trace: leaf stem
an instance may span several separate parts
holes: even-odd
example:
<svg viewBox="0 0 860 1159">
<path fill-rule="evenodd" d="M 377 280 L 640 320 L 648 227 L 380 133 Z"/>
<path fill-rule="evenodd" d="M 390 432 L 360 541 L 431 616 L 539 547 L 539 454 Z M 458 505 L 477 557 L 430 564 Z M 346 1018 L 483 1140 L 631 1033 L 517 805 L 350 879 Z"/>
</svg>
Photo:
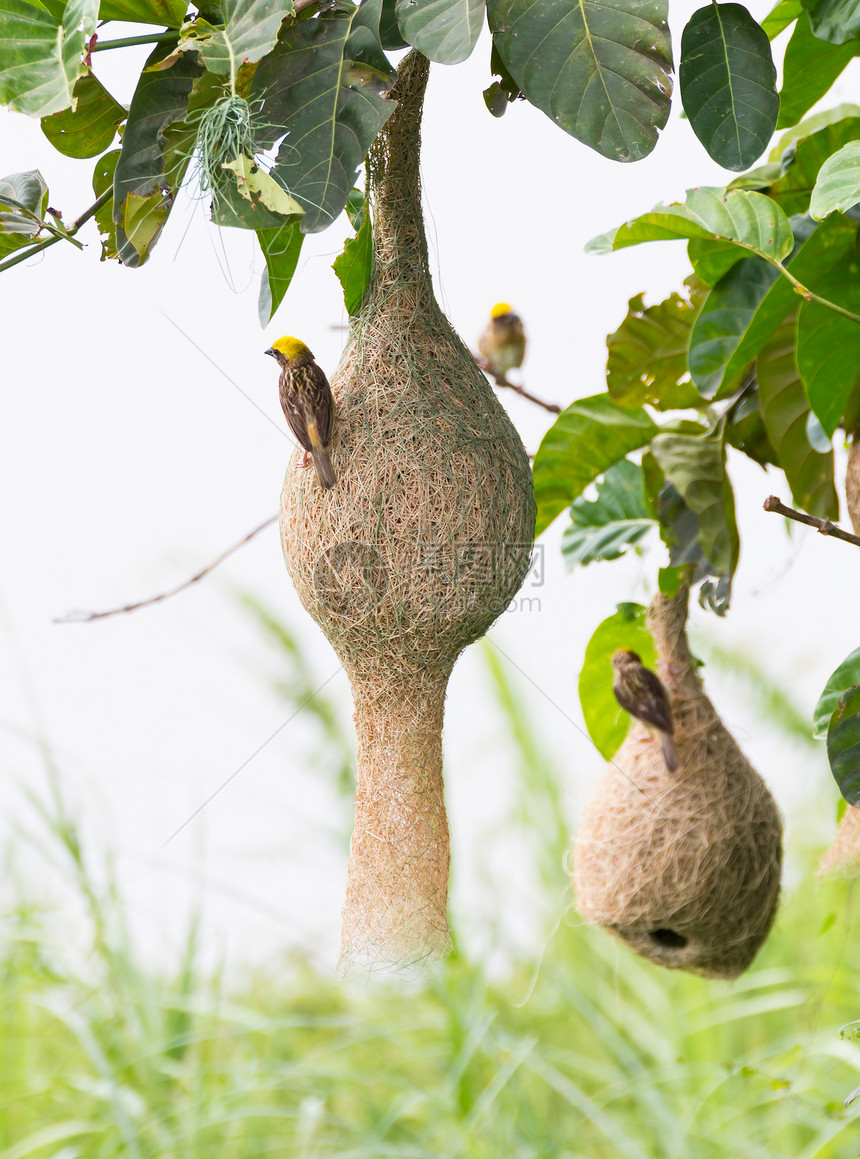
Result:
<svg viewBox="0 0 860 1159">
<path fill-rule="evenodd" d="M 179 38 L 179 30 L 167 30 L 160 33 L 150 34 L 121 38 L 103 42 L 97 41 L 90 51 L 95 52 L 140 45 L 177 42 Z"/>
<path fill-rule="evenodd" d="M 769 259 L 777 270 L 788 279 L 797 294 L 807 301 L 814 301 L 850 320 L 860 324 L 860 316 L 833 302 L 818 295 L 800 282 L 786 267 L 782 262 L 775 259 Z"/>
<path fill-rule="evenodd" d="M 48 226 L 52 231 L 52 236 L 29 247 L 16 252 L 12 257 L 0 262 L 0 273 L 24 261 L 61 240 L 72 240 L 80 228 L 112 198 L 114 190 L 110 187 L 101 194 L 99 198 L 70 225 L 65 232 L 61 233 Z"/>
<path fill-rule="evenodd" d="M 801 523 L 815 528 L 820 534 L 836 538 L 855 545 L 860 546 L 860 537 L 845 531 L 828 520 L 810 516 L 782 504 L 778 497 L 771 495 L 764 502 L 763 507 L 765 511 L 774 512 Z"/>
</svg>

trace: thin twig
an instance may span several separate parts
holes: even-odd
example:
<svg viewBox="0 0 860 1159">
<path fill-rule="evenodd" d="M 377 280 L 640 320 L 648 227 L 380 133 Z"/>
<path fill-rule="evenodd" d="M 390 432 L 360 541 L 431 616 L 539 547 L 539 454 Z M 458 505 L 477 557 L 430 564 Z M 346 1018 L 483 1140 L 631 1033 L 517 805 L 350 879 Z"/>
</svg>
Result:
<svg viewBox="0 0 860 1159">
<path fill-rule="evenodd" d="M 765 511 L 778 513 L 788 518 L 814 528 L 821 534 L 835 538 L 860 546 L 860 537 L 850 533 L 842 529 L 828 520 L 810 516 L 786 506 L 775 496 L 771 495 L 764 502 L 763 507 Z"/>
<path fill-rule="evenodd" d="M 65 233 L 59 236 L 54 235 L 25 249 L 18 251 L 11 257 L 0 263 L 0 272 L 10 268 L 24 261 L 61 240 L 71 240 L 81 227 L 111 199 L 113 195 L 112 187 L 108 187 L 92 205 L 86 210 L 70 225 Z"/>
<path fill-rule="evenodd" d="M 555 404 L 548 403 L 527 391 L 521 386 L 510 382 L 504 374 L 500 374 L 495 371 L 487 360 L 481 357 L 475 356 L 476 363 L 483 372 L 493 379 L 496 386 L 510 388 L 525 398 L 553 414 L 560 414 L 562 408 Z"/>
<path fill-rule="evenodd" d="M 153 597 L 117 608 L 99 612 L 72 612 L 62 617 L 54 618 L 53 623 L 84 623 L 123 613 L 128 613 L 165 600 L 200 581 L 232 554 L 277 520 L 279 516 L 275 515 L 266 520 L 189 579 L 174 587 Z"/>
<path fill-rule="evenodd" d="M 860 323 L 860 316 L 834 302 L 815 293 L 799 281 L 781 261 L 771 260 L 771 264 L 791 283 L 796 293 L 807 301 L 813 301 L 854 322 Z"/>
</svg>

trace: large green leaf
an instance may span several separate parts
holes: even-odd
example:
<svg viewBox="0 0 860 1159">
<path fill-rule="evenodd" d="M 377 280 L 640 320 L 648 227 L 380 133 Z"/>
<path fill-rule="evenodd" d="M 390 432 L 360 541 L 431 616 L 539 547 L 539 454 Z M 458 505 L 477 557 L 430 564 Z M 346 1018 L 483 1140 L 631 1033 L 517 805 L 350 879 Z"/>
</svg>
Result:
<svg viewBox="0 0 860 1159">
<path fill-rule="evenodd" d="M 364 0 L 357 9 L 326 11 L 316 18 L 289 22 L 274 50 L 257 67 L 252 87 L 252 95 L 265 100 L 265 116 L 277 126 L 269 132 L 270 144 L 288 129 L 288 135 L 279 152 L 272 174 L 307 209 L 301 227 L 304 233 L 324 229 L 340 214 L 370 145 L 396 106 L 384 96 L 391 84 L 391 71 L 380 45 L 378 33 L 381 0 Z"/>
<path fill-rule="evenodd" d="M 719 187 L 703 187 L 688 191 L 685 204 L 658 205 L 651 211 L 593 239 L 586 247 L 586 252 L 603 253 L 650 241 L 684 238 L 716 240 L 729 242 L 766 258 L 780 260 L 790 254 L 794 241 L 789 219 L 774 201 L 760 193 L 735 190 L 727 192 Z"/>
<path fill-rule="evenodd" d="M 637 543 L 656 526 L 656 516 L 647 504 L 644 493 L 642 468 L 624 458 L 608 470 L 596 486 L 597 498 L 593 502 L 580 495 L 572 504 L 570 510 L 570 523 L 565 529 L 562 541 L 562 553 L 568 566 L 585 565 L 600 560 L 610 560 L 618 558 L 631 546 Z"/>
<path fill-rule="evenodd" d="M 637 652 L 646 666 L 653 669 L 657 661 L 656 647 L 646 625 L 646 609 L 639 604 L 625 603 L 618 605 L 618 610 L 598 625 L 586 647 L 578 684 L 580 701 L 587 730 L 595 746 L 605 759 L 611 758 L 623 741 L 630 727 L 630 716 L 620 707 L 612 690 L 614 676 L 611 661 L 613 652 L 623 647 Z"/>
<path fill-rule="evenodd" d="M 832 436 L 840 422 L 850 397 L 860 378 L 860 324 L 839 314 L 815 301 L 805 301 L 800 308 L 797 331 L 797 365 L 804 383 L 810 406 L 828 437 Z M 860 315 L 860 283 L 857 261 L 853 260 L 836 267 L 814 288 L 822 297 Z"/>
<path fill-rule="evenodd" d="M 860 39 L 860 5 L 857 0 L 802 0 L 803 7 L 807 11 L 813 32 L 819 38 L 835 45 L 840 45 Z"/>
<path fill-rule="evenodd" d="M 845 211 L 850 209 L 860 201 L 860 140 L 852 140 L 822 164 L 811 198 L 810 215 L 817 220 L 821 220 L 829 214 L 837 210 Z"/>
<path fill-rule="evenodd" d="M 114 139 L 118 127 L 125 119 L 128 111 L 111 96 L 88 68 L 77 82 L 74 89 L 75 108 L 64 110 L 42 119 L 41 126 L 45 135 L 58 151 L 69 157 L 84 158 L 96 156 L 105 151 Z"/>
<path fill-rule="evenodd" d="M 806 135 L 788 146 L 793 155 L 783 174 L 771 185 L 768 192 L 777 201 L 788 215 L 805 212 L 809 209 L 812 192 L 823 163 L 847 143 L 860 137 L 860 116 L 847 116 Z"/>
<path fill-rule="evenodd" d="M 591 482 L 632 451 L 646 445 L 659 429 L 645 410 L 621 407 L 613 403 L 608 394 L 600 394 L 574 402 L 560 414 L 543 438 L 534 460 L 533 477 L 537 508 L 536 535 L 541 533 Z"/>
<path fill-rule="evenodd" d="M 855 687 L 846 691 L 840 699 L 831 719 L 827 734 L 827 753 L 832 773 L 843 796 L 850 805 L 860 806 L 860 687 Z"/>
<path fill-rule="evenodd" d="M 185 115 L 194 80 L 202 75 L 203 69 L 192 55 L 182 55 L 168 68 L 150 70 L 150 66 L 159 63 L 167 54 L 166 46 L 158 46 L 149 58 L 134 93 L 123 138 L 121 154 L 114 175 L 113 220 L 116 226 L 117 253 L 123 263 L 134 268 L 144 263 L 161 230 L 149 228 L 165 221 L 170 201 L 161 193 L 164 188 L 174 191 L 183 174 L 165 165 L 166 129 Z M 142 206 L 136 202 L 132 217 L 139 223 L 146 222 L 146 230 L 137 230 L 136 241 L 146 240 L 145 248 L 141 250 L 127 234 L 129 208 L 125 202 L 131 197 L 148 199 L 150 211 L 144 215 Z"/>
<path fill-rule="evenodd" d="M 235 82 L 240 67 L 260 60 L 270 52 L 275 43 L 282 20 L 295 14 L 293 0 L 218 0 L 224 27 L 210 25 L 206 20 L 198 18 L 183 26 L 181 47 L 185 50 L 192 48 L 200 52 L 209 71 Z"/>
<path fill-rule="evenodd" d="M 99 229 L 102 246 L 101 261 L 117 258 L 116 239 L 116 227 L 112 214 L 113 204 L 111 198 L 95 213 L 95 221 Z M 118 149 L 108 153 L 97 159 L 94 168 L 92 183 L 94 193 L 97 199 L 108 189 L 113 187 L 114 173 L 121 153 Z"/>
<path fill-rule="evenodd" d="M 184 20 L 188 5 L 187 0 L 101 0 L 99 8 L 99 20 L 104 21 L 118 20 L 126 22 L 150 24 L 178 29 Z"/>
<path fill-rule="evenodd" d="M 764 424 L 790 488 L 794 504 L 816 517 L 834 519 L 838 517 L 839 507 L 833 479 L 833 452 L 820 453 L 811 446 L 807 434 L 809 406 L 795 360 L 795 319 L 791 317 L 783 322 L 770 341 L 763 347 L 756 361 L 756 374 Z"/>
<path fill-rule="evenodd" d="M 718 574 L 731 577 L 736 567 L 739 545 L 732 490 L 725 468 L 725 449 L 723 439 L 719 435 L 693 436 L 662 434 L 652 441 L 650 451 L 667 479 L 677 490 L 686 504 L 699 520 L 698 543 Z"/>
<path fill-rule="evenodd" d="M 432 61 L 445 64 L 455 64 L 464 61 L 474 49 L 483 24 L 485 4 L 484 0 L 397 0 L 396 7 L 397 22 L 404 39 Z"/>
<path fill-rule="evenodd" d="M 649 307 L 644 307 L 644 294 L 640 294 L 628 301 L 628 313 L 618 330 L 607 336 L 607 386 L 612 400 L 623 406 L 652 405 L 661 410 L 680 409 L 699 406 L 703 400 L 688 378 L 687 355 L 691 329 L 699 304 L 674 293 L 664 301 Z"/>
<path fill-rule="evenodd" d="M 735 171 L 745 170 L 763 153 L 775 128 L 779 107 L 775 85 L 776 77 L 768 38 L 744 6 L 733 3 L 712 3 L 698 10 L 691 18 L 682 35 L 679 80 L 683 106 L 696 135 L 712 158 L 723 167 Z"/>
<path fill-rule="evenodd" d="M 671 90 L 671 42 L 667 22 L 668 0 L 541 0 L 488 0 L 488 16 L 495 47 L 506 68 L 528 100 L 571 135 L 606 156 L 619 161 L 636 161 L 651 152 L 669 115 Z"/>
<path fill-rule="evenodd" d="M 38 117 L 44 117 L 74 105 L 74 85 L 85 70 L 82 61 L 87 43 L 95 31 L 98 13 L 98 0 L 69 0 L 60 21 L 43 8 L 22 0 L 2 0 L 0 7 L 0 41 L 3 45 L 0 57 L 0 103 L 14 110 Z"/>
<path fill-rule="evenodd" d="M 0 179 L 0 258 L 34 242 L 41 229 L 48 198 L 48 187 L 38 169 L 9 175 Z"/>
<path fill-rule="evenodd" d="M 783 85 L 780 95 L 780 110 L 776 128 L 790 127 L 798 123 L 810 108 L 824 96 L 852 58 L 860 51 L 860 43 L 833 46 L 813 35 L 807 15 L 803 13 L 798 19 L 786 50 L 783 65 Z"/>
<path fill-rule="evenodd" d="M 828 679 L 813 713 L 813 736 L 817 739 L 825 739 L 831 719 L 838 706 L 840 700 L 851 687 L 860 686 L 860 648 L 856 648 L 845 658 Z"/>
<path fill-rule="evenodd" d="M 736 263 L 712 289 L 692 327 L 689 350 L 689 367 L 693 382 L 706 398 L 717 398 L 723 385 L 726 367 L 768 291 L 780 275 L 776 269 L 759 258 L 748 258 Z"/>
<path fill-rule="evenodd" d="M 282 301 L 292 281 L 299 259 L 304 238 L 298 221 L 294 219 L 278 228 L 259 230 L 257 235 L 266 263 L 266 270 L 262 276 L 258 307 L 258 311 L 261 325 L 265 327 L 274 315 Z"/>
<path fill-rule="evenodd" d="M 350 317 L 357 314 L 361 306 L 370 278 L 372 266 L 372 228 L 369 208 L 366 204 L 355 238 L 347 239 L 343 252 L 334 260 L 333 267 L 343 289 L 345 306 Z"/>
</svg>

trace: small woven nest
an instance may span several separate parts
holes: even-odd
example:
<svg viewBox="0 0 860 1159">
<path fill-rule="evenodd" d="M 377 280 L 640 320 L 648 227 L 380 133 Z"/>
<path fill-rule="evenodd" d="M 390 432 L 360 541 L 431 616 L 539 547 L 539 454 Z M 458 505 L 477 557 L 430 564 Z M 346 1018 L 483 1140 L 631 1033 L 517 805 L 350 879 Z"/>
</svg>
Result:
<svg viewBox="0 0 860 1159">
<path fill-rule="evenodd" d="M 589 800 L 575 844 L 574 879 L 578 909 L 587 922 L 604 927 L 641 955 L 662 965 L 708 976 L 734 978 L 749 966 L 772 925 L 778 902 L 781 865 L 781 821 L 772 795 L 725 728 L 703 690 L 686 641 L 687 592 L 683 589 L 673 601 L 657 595 L 649 608 L 649 623 L 661 661 L 674 678 L 672 703 L 679 768 L 673 775 L 667 772 L 660 746 L 634 729 L 609 764 L 607 773 Z"/>
<path fill-rule="evenodd" d="M 338 486 L 324 493 L 298 453 L 288 466 L 281 503 L 282 543 L 288 570 L 301 600 L 333 645 L 352 682 L 358 743 L 355 818 L 342 927 L 341 970 L 410 967 L 451 949 L 446 915 L 449 844 L 442 780 L 442 722 L 446 685 L 455 660 L 464 647 L 482 635 L 514 597 L 528 569 L 533 541 L 535 510 L 529 462 L 519 437 L 469 352 L 438 307 L 432 291 L 421 207 L 419 175 L 420 117 L 429 64 L 414 51 L 402 63 L 393 95 L 399 103 L 367 159 L 374 225 L 374 264 L 370 287 L 331 385 L 337 406 L 331 453 Z"/>
</svg>

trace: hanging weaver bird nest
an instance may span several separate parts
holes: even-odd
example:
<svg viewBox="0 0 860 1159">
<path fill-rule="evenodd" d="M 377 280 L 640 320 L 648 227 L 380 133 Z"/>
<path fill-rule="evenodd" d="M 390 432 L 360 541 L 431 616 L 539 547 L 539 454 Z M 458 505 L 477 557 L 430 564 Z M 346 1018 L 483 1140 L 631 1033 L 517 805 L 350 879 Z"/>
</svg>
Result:
<svg viewBox="0 0 860 1159">
<path fill-rule="evenodd" d="M 849 805 L 840 823 L 833 841 L 820 860 L 818 868 L 818 876 L 848 876 L 852 877 L 860 875 L 860 808 Z"/>
<path fill-rule="evenodd" d="M 288 466 L 281 504 L 282 541 L 287 567 L 301 600 L 331 642 L 352 682 L 358 743 L 355 815 L 342 931 L 341 970 L 412 966 L 451 949 L 446 916 L 449 841 L 443 794 L 441 736 L 446 685 L 455 660 L 464 647 L 482 635 L 514 597 L 529 567 L 536 511 L 528 459 L 518 435 L 468 351 L 439 308 L 432 291 L 420 198 L 419 171 L 420 117 L 429 64 L 414 51 L 402 63 L 393 95 L 399 102 L 367 159 L 374 228 L 374 262 L 370 286 L 331 384 L 338 411 L 330 450 L 338 485 L 324 492 L 296 455 Z"/>
<path fill-rule="evenodd" d="M 772 925 L 778 901 L 781 864 L 781 821 L 773 798 L 720 720 L 704 691 L 685 638 L 688 592 L 683 588 L 673 600 L 655 596 L 647 618 L 664 671 L 672 675 L 671 701 L 679 769 L 669 774 L 660 746 L 632 731 L 616 754 L 587 805 L 575 845 L 574 876 L 578 909 L 587 922 L 602 926 L 626 942 L 636 952 L 660 964 L 708 976 L 735 977 L 748 967 Z"/>
</svg>

